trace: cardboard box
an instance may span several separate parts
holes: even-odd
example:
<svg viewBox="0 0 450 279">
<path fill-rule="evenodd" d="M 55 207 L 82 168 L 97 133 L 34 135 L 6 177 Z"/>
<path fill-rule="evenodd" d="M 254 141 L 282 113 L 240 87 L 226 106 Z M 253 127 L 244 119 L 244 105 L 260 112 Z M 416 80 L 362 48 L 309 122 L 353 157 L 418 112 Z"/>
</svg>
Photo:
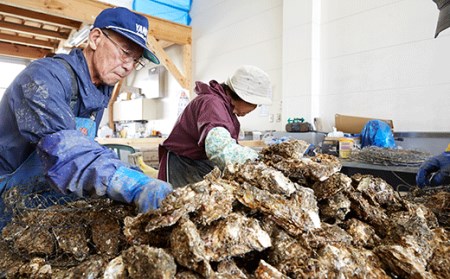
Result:
<svg viewBox="0 0 450 279">
<path fill-rule="evenodd" d="M 336 114 L 335 117 L 335 126 L 337 130 L 337 131 L 341 131 L 345 133 L 356 134 L 361 133 L 362 130 L 366 124 L 369 120 L 380 120 L 385 122 L 391 127 L 392 131 L 394 127 L 393 125 L 393 121 L 392 120 L 388 120 L 375 118 L 369 118 Z"/>
</svg>

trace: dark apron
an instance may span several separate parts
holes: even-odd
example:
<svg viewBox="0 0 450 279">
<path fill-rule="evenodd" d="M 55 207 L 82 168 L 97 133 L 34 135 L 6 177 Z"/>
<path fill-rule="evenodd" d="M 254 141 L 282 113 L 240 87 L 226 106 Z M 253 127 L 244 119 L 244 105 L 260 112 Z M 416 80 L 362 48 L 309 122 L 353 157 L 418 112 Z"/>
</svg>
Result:
<svg viewBox="0 0 450 279">
<path fill-rule="evenodd" d="M 169 151 L 167 154 L 167 166 L 166 164 L 167 181 L 172 185 L 174 189 L 185 186 L 185 185 L 198 182 L 202 180 L 204 176 L 212 171 L 215 165 L 214 163 L 209 160 L 194 160 L 186 157 L 180 156 L 174 153 Z"/>
<path fill-rule="evenodd" d="M 0 176 L 0 232 L 6 224 L 11 221 L 13 214 L 21 212 L 31 208 L 44 208 L 58 204 L 63 204 L 80 198 L 74 194 L 64 194 L 57 189 L 49 185 L 44 175 L 43 165 L 35 150 L 13 173 Z M 94 139 L 96 130 L 96 124 L 93 120 L 86 118 L 76 118 L 76 129 L 80 131 L 90 138 Z"/>
</svg>

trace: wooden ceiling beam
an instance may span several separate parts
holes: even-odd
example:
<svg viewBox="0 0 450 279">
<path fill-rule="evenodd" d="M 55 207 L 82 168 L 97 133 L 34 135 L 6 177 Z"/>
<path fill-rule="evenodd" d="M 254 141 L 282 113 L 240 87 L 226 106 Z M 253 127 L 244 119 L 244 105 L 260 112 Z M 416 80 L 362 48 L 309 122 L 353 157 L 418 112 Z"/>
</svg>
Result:
<svg viewBox="0 0 450 279">
<path fill-rule="evenodd" d="M 159 59 L 162 65 L 163 65 L 171 72 L 174 77 L 182 87 L 188 90 L 190 90 L 190 85 L 188 80 L 187 77 L 183 76 L 176 66 L 164 50 L 159 44 L 155 38 L 149 35 L 148 39 L 148 43 L 151 49 L 156 55 Z"/>
<path fill-rule="evenodd" d="M 74 1 L 60 0 L 43 1 L 31 0 L 0 0 L 1 4 L 27 9 L 43 13 L 71 19 L 89 24 L 93 24 L 96 17 L 100 12 L 106 8 L 115 7 L 112 5 L 98 1 L 90 0 L 78 0 Z M 191 38 L 192 34 L 191 27 L 166 20 L 144 14 L 141 14 L 148 18 L 150 26 L 149 29 L 149 34 L 158 39 L 167 41 L 182 45 L 185 44 L 190 44 L 192 40 Z"/>
<path fill-rule="evenodd" d="M 170 46 L 174 45 L 174 43 L 166 41 L 160 40 L 158 40 L 159 45 L 164 49 Z"/>
<path fill-rule="evenodd" d="M 50 23 L 53 25 L 57 25 L 63 27 L 79 29 L 81 25 L 81 22 L 64 18 L 58 17 L 43 13 L 36 12 L 7 5 L 0 4 L 0 12 L 4 15 L 13 16 L 15 17 L 19 16 L 26 19 L 29 19 L 43 23 Z"/>
<path fill-rule="evenodd" d="M 58 43 L 56 42 L 40 40 L 32 38 L 30 38 L 14 35 L 4 34 L 0 33 L 0 41 L 12 43 L 16 43 L 31 46 L 42 48 L 56 49 L 58 47 Z"/>
<path fill-rule="evenodd" d="M 67 39 L 67 38 L 69 34 L 55 31 L 47 30 L 40 28 L 18 24 L 2 21 L 0 21 L 0 28 L 6 30 L 8 30 L 14 32 L 24 33 L 35 36 L 39 36 L 52 39 Z"/>
<path fill-rule="evenodd" d="M 25 46 L 8 43 L 0 42 L 0 55 L 23 58 L 34 59 L 42 58 L 51 51 L 45 49 Z"/>
</svg>

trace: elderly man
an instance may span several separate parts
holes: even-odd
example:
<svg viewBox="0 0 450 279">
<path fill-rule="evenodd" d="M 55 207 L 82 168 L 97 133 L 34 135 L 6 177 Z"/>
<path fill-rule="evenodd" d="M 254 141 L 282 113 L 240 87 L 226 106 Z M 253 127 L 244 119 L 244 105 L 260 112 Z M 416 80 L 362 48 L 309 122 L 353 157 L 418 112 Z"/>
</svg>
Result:
<svg viewBox="0 0 450 279">
<path fill-rule="evenodd" d="M 135 67 L 139 67 L 147 59 L 158 65 L 160 60 L 147 48 L 148 19 L 125 8 L 109 8 L 101 12 L 97 17 L 90 31 L 88 45 L 84 50 L 74 49 L 67 55 L 62 54 L 34 61 L 22 72 L 16 78 L 6 91 L 0 105 L 0 187 L 0 230 L 10 218 L 11 210 L 6 196 L 10 189 L 17 189 L 19 194 L 24 196 L 38 193 L 40 197 L 62 197 L 66 200 L 73 198 L 89 196 L 106 196 L 114 200 L 135 204 L 142 213 L 158 207 L 159 203 L 172 189 L 171 185 L 159 180 L 153 179 L 121 162 L 113 152 L 95 142 L 94 138 L 104 110 L 108 104 L 114 84 L 131 73 Z M 44 199 L 39 199 L 40 204 L 32 206 L 47 206 Z"/>
</svg>

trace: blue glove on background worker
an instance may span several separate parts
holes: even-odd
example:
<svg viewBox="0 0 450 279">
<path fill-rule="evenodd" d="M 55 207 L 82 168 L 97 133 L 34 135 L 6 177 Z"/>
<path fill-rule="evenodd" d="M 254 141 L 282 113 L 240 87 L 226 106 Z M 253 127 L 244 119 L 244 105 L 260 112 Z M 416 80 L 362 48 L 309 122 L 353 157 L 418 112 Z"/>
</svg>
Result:
<svg viewBox="0 0 450 279">
<path fill-rule="evenodd" d="M 446 152 L 431 158 L 424 162 L 421 166 L 417 174 L 416 178 L 416 182 L 419 187 L 430 186 L 435 186 L 442 185 L 445 178 L 450 176 L 450 151 L 446 151 Z"/>
</svg>

